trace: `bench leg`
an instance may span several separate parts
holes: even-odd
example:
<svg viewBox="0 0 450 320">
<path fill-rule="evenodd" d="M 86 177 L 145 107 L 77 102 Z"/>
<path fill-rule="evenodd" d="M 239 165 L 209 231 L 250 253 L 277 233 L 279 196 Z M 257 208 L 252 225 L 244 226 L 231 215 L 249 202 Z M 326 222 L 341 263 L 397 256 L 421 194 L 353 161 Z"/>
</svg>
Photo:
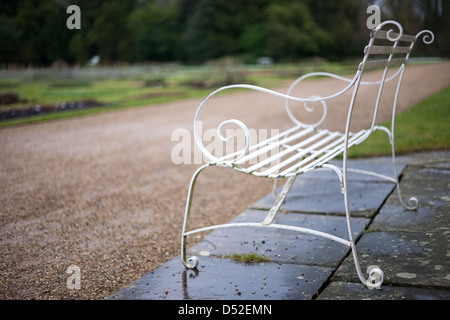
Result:
<svg viewBox="0 0 450 320">
<path fill-rule="evenodd" d="M 405 209 L 410 211 L 415 210 L 418 206 L 418 200 L 415 196 L 408 199 L 408 203 L 405 203 L 402 196 L 398 174 L 396 164 L 395 146 L 394 141 L 394 117 L 392 120 L 392 126 L 390 130 L 383 126 L 375 126 L 374 129 L 384 131 L 388 135 L 391 146 L 392 161 L 393 165 L 394 175 L 394 179 L 391 180 L 396 183 L 397 190 L 400 202 Z"/>
<path fill-rule="evenodd" d="M 418 200 L 416 197 L 412 197 L 408 199 L 408 203 L 406 204 L 403 199 L 400 186 L 396 165 L 395 155 L 395 151 L 394 142 L 392 138 L 391 140 L 392 154 L 392 160 L 393 164 L 394 174 L 396 181 L 396 185 L 399 198 L 400 202 L 405 209 L 411 211 L 416 210 L 418 206 Z"/>
<path fill-rule="evenodd" d="M 345 202 L 347 221 L 348 228 L 351 245 L 351 248 L 355 267 L 358 276 L 361 282 L 366 285 L 370 289 L 380 289 L 384 279 L 384 274 L 382 270 L 377 266 L 369 266 L 368 271 L 369 275 L 367 279 L 363 276 L 363 272 L 362 272 L 354 239 L 350 220 L 350 216 L 348 208 L 348 197 L 345 193 Z"/>
<path fill-rule="evenodd" d="M 360 281 L 370 289 L 380 289 L 384 278 L 383 271 L 377 266 L 370 266 L 367 271 L 369 275 L 368 279 L 365 279 L 361 270 L 352 229 L 348 197 L 347 174 L 347 165 L 345 157 L 344 160 L 344 169 L 342 173 L 338 167 L 329 164 L 323 166 L 334 171 L 337 173 L 341 181 L 342 191 L 344 195 L 344 200 L 348 233 L 350 241 L 345 240 L 345 244 L 349 245 L 352 251 L 355 267 Z M 193 195 L 196 181 L 201 171 L 210 165 L 206 164 L 198 169 L 194 174 L 191 179 L 186 205 L 182 234 L 181 245 L 181 254 L 182 262 L 186 268 L 193 269 L 197 267 L 199 260 L 195 255 L 187 259 L 186 250 L 186 237 L 191 232 L 187 232 L 188 226 L 188 221 L 190 214 Z M 266 218 L 261 224 L 255 224 L 263 227 L 270 225 L 286 195 L 292 186 L 295 179 L 294 176 L 287 181 L 274 206 Z"/>
<path fill-rule="evenodd" d="M 344 196 L 345 211 L 346 215 L 346 219 L 348 231 L 348 235 L 350 240 L 350 244 L 354 262 L 355 268 L 360 281 L 370 289 L 381 289 L 381 285 L 384 279 L 384 274 L 382 270 L 377 266 L 370 266 L 367 271 L 369 275 L 367 279 L 364 276 L 360 265 L 357 251 L 354 236 L 352 230 L 351 217 L 349 208 L 348 193 L 347 170 L 347 160 L 344 155 L 343 170 L 342 174 L 339 169 L 332 165 L 326 166 L 336 172 L 341 180 L 342 192 Z"/>
<path fill-rule="evenodd" d="M 276 198 L 274 204 L 270 210 L 268 214 L 263 221 L 262 224 L 266 226 L 270 225 L 273 221 L 288 193 L 292 187 L 294 182 L 296 178 L 296 176 L 295 176 L 288 178 L 280 193 Z"/>
<path fill-rule="evenodd" d="M 188 226 L 188 221 L 190 214 L 191 209 L 192 201 L 195 185 L 197 178 L 200 173 L 204 169 L 210 165 L 207 164 L 200 167 L 192 176 L 190 184 L 186 203 L 185 214 L 183 225 L 182 233 L 181 246 L 181 255 L 182 261 L 185 267 L 191 269 L 196 268 L 199 262 L 196 256 L 191 257 L 187 260 L 186 251 L 186 237 L 187 237 L 186 233 Z"/>
</svg>

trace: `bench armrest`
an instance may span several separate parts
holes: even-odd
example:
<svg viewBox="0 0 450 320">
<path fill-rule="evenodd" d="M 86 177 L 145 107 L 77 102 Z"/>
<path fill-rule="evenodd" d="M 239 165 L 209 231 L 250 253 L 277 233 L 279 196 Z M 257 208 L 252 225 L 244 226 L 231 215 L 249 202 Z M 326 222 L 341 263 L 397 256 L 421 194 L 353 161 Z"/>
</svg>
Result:
<svg viewBox="0 0 450 320">
<path fill-rule="evenodd" d="M 319 76 L 323 76 L 330 77 L 349 83 L 345 88 L 331 95 L 324 97 L 314 96 L 309 97 L 316 99 L 313 101 L 304 101 L 304 107 L 306 111 L 312 112 L 314 108 L 310 108 L 308 105 L 308 102 L 321 102 L 323 109 L 323 114 L 321 119 L 317 122 L 310 125 L 315 127 L 321 124 L 325 118 L 327 113 L 327 106 L 325 101 L 336 97 L 344 93 L 350 89 L 357 81 L 361 74 L 358 70 L 353 79 L 346 78 L 332 73 L 324 72 L 315 72 L 306 74 L 301 76 L 294 81 L 289 88 L 287 94 L 288 96 L 292 96 L 292 92 L 294 88 L 298 85 L 304 80 L 308 78 Z M 286 99 L 286 110 L 291 120 L 298 125 L 306 125 L 299 121 L 293 114 L 288 103 L 294 99 Z"/>
<path fill-rule="evenodd" d="M 193 129 L 194 139 L 197 145 L 200 149 L 210 160 L 216 161 L 219 159 L 214 156 L 204 147 L 203 142 L 198 133 L 197 127 L 200 122 L 200 116 L 203 109 L 207 102 L 215 95 L 222 91 L 237 88 L 243 88 L 261 92 L 282 98 L 286 100 L 288 114 L 295 124 L 299 125 L 315 127 L 319 125 L 325 118 L 327 111 L 327 106 L 325 101 L 341 95 L 350 89 L 356 82 L 359 77 L 360 73 L 358 70 L 353 80 L 345 79 L 349 83 L 345 88 L 331 95 L 323 97 L 315 96 L 311 96 L 307 98 L 296 97 L 289 94 L 284 94 L 276 91 L 253 85 L 243 84 L 238 84 L 221 87 L 208 95 L 201 103 L 197 109 L 195 116 Z M 321 102 L 323 109 L 323 117 L 316 123 L 307 125 L 301 122 L 293 116 L 289 108 L 288 103 L 290 101 L 303 102 L 306 110 L 311 111 L 313 108 L 308 107 L 308 103 L 317 102 Z M 221 123 L 218 127 L 218 137 L 223 141 L 227 141 L 231 137 L 225 137 L 222 133 L 222 129 L 225 124 L 235 124 L 243 130 L 246 136 L 246 146 L 242 151 L 238 159 L 247 154 L 250 143 L 250 137 L 248 128 L 242 121 L 234 119 L 229 119 Z M 306 77 L 306 75 L 296 80 L 300 81 Z M 317 73 L 314 75 L 320 75 L 326 73 Z M 336 77 L 344 79 L 344 78 L 334 75 Z"/>
</svg>

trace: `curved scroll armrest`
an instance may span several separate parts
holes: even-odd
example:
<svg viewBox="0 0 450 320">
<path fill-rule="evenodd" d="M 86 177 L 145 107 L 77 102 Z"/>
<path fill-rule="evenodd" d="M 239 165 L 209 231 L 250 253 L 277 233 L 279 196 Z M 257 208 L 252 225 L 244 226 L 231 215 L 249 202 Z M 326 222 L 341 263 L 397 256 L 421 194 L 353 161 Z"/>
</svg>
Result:
<svg viewBox="0 0 450 320">
<path fill-rule="evenodd" d="M 293 82 L 288 90 L 287 95 L 291 97 L 292 90 L 302 81 L 308 78 L 318 76 L 325 76 L 334 78 L 350 83 L 346 87 L 338 92 L 333 94 L 326 97 L 318 98 L 318 97 L 313 101 L 309 99 L 302 102 L 313 102 L 317 101 L 326 100 L 336 97 L 344 93 L 350 89 L 354 85 L 361 74 L 362 73 L 358 70 L 355 75 L 353 79 L 346 78 L 332 73 L 324 72 L 316 72 L 310 73 L 303 75 L 298 78 Z M 292 98 L 288 100 L 293 100 Z"/>
<path fill-rule="evenodd" d="M 344 93 L 350 89 L 354 85 L 360 74 L 359 70 L 355 75 L 354 79 L 350 80 L 349 85 L 340 91 L 331 95 L 323 97 L 316 96 L 312 96 L 308 98 L 301 98 L 293 96 L 289 94 L 284 94 L 276 91 L 253 85 L 243 84 L 238 84 L 226 86 L 220 88 L 216 90 L 211 93 L 202 101 L 197 110 L 195 117 L 195 121 L 198 121 L 202 110 L 206 103 L 214 96 L 220 92 L 226 90 L 234 88 L 244 88 L 253 90 L 269 94 L 283 98 L 287 101 L 292 101 L 308 103 L 311 102 L 320 102 L 334 98 Z"/>
<path fill-rule="evenodd" d="M 356 77 L 352 79 L 351 79 L 337 75 L 332 73 L 326 72 L 313 72 L 311 73 L 305 74 L 301 76 L 294 81 L 291 86 L 292 88 L 294 87 L 300 82 L 307 78 L 318 76 L 325 76 L 334 78 L 350 83 L 356 81 Z"/>
<path fill-rule="evenodd" d="M 301 76 L 294 81 L 289 88 L 287 93 L 290 97 L 294 88 L 302 81 L 308 78 L 318 76 L 324 76 L 334 78 L 348 83 L 348 85 L 343 89 L 331 95 L 324 97 L 312 96 L 317 99 L 314 102 L 318 101 L 322 103 L 323 113 L 322 117 L 317 123 L 310 125 L 315 127 L 321 124 L 324 120 L 326 116 L 327 112 L 327 106 L 325 100 L 331 99 L 336 97 L 344 93 L 350 89 L 356 82 L 361 75 L 361 73 L 358 69 L 353 79 L 346 78 L 332 73 L 324 72 L 315 72 L 306 74 Z M 295 117 L 290 108 L 289 103 L 290 100 L 286 99 L 286 110 L 291 120 L 298 125 L 306 125 L 301 122 Z M 307 111 L 311 112 L 315 108 L 310 108 L 307 103 L 313 101 L 305 101 L 304 107 Z"/>
<path fill-rule="evenodd" d="M 311 73 L 303 75 L 295 80 L 291 85 L 288 91 L 288 95 L 290 95 L 293 89 L 302 81 L 308 78 L 316 76 L 325 76 L 330 77 L 350 83 L 349 84 L 343 91 L 336 95 L 334 96 L 336 96 L 346 91 L 354 84 L 357 79 L 358 74 L 352 79 L 351 79 L 331 73 L 325 72 L 313 72 L 315 73 Z M 402 65 L 394 74 L 389 77 L 385 79 L 385 82 L 388 82 L 393 79 L 398 75 L 399 75 L 401 71 L 404 67 Z M 360 81 L 359 85 L 376 85 L 381 83 L 382 81 L 380 80 L 378 81 Z"/>
<path fill-rule="evenodd" d="M 207 96 L 202 102 L 199 106 L 196 113 L 195 120 L 198 120 L 200 114 L 204 106 L 208 100 L 218 93 L 222 91 L 234 88 L 244 88 L 266 93 L 283 98 L 289 101 L 304 102 L 306 103 L 311 102 L 318 102 L 331 99 L 336 97 L 344 93 L 350 89 L 355 83 L 360 75 L 360 71 L 358 71 L 353 79 L 349 79 L 341 77 L 336 75 L 330 74 L 329 75 L 343 79 L 349 82 L 349 85 L 340 91 L 331 95 L 323 97 L 314 96 L 307 98 L 303 98 L 297 97 L 290 95 L 291 90 L 288 91 L 288 94 L 285 94 L 258 86 L 245 84 L 238 84 L 226 86 L 220 88 L 214 91 Z M 314 74 L 307 74 L 303 76 L 296 80 L 296 84 L 297 83 L 305 78 L 305 76 L 310 76 Z M 319 73 L 321 72 L 315 74 L 315 75 L 328 74 L 326 73 Z M 291 85 L 292 88 L 295 85 Z"/>
<path fill-rule="evenodd" d="M 307 103 L 317 102 L 321 102 L 324 112 L 321 120 L 314 124 L 308 125 L 314 127 L 319 125 L 324 120 L 326 113 L 326 100 L 328 100 L 338 96 L 349 90 L 356 82 L 360 74 L 359 70 L 355 75 L 355 79 L 349 80 L 349 85 L 340 91 L 331 95 L 323 97 L 315 96 L 311 96 L 308 98 L 302 98 L 293 96 L 289 94 L 284 94 L 276 91 L 253 85 L 243 84 L 238 84 L 221 87 L 208 95 L 201 103 L 197 109 L 195 116 L 193 132 L 196 143 L 200 149 L 210 160 L 217 161 L 219 159 L 212 155 L 204 146 L 201 137 L 199 137 L 197 130 L 197 125 L 200 121 L 200 116 L 203 109 L 207 102 L 215 95 L 222 91 L 235 88 L 244 88 L 257 91 L 279 97 L 285 99 L 287 103 L 289 101 L 303 102 L 306 110 L 310 111 L 313 109 L 308 107 Z M 231 138 L 224 136 L 221 131 L 224 124 L 234 124 L 240 127 L 244 132 L 246 136 L 246 147 L 235 160 L 238 160 L 248 153 L 250 139 L 249 130 L 243 122 L 235 119 L 230 119 L 221 123 L 218 128 L 218 136 L 221 140 L 226 141 Z M 295 124 L 304 125 L 294 117 L 288 107 L 288 113 Z"/>
</svg>

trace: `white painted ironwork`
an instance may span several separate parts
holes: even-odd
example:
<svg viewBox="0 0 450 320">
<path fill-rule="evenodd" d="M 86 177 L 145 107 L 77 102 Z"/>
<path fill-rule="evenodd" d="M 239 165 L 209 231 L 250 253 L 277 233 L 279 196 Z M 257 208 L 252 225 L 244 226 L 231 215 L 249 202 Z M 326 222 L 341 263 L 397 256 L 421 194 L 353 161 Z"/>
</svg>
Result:
<svg viewBox="0 0 450 320">
<path fill-rule="evenodd" d="M 351 79 L 325 72 L 317 72 L 304 75 L 295 80 L 286 94 L 252 85 L 240 84 L 226 86 L 214 91 L 202 101 L 197 110 L 194 121 L 194 138 L 199 148 L 210 161 L 195 172 L 190 183 L 186 205 L 181 244 L 181 255 L 183 264 L 188 268 L 195 268 L 199 262 L 197 257 L 186 258 L 186 237 L 193 234 L 218 229 L 233 227 L 250 227 L 273 228 L 295 231 L 327 238 L 350 247 L 359 279 L 369 288 L 380 288 L 384 278 L 383 270 L 375 266 L 368 271 L 369 275 L 367 279 L 363 276 L 358 259 L 351 222 L 348 196 L 348 172 L 355 172 L 374 176 L 395 183 L 401 204 L 408 210 L 415 210 L 419 204 L 417 198 L 411 197 L 406 204 L 401 194 L 395 159 L 394 130 L 397 100 L 406 64 L 416 40 L 423 36 L 424 43 L 429 44 L 435 39 L 433 33 L 425 29 L 414 36 L 404 34 L 402 26 L 396 21 L 385 21 L 372 31 L 369 43 L 364 50 L 364 56 L 356 71 L 355 76 Z M 280 194 L 276 196 L 275 203 L 263 221 L 259 223 L 231 223 L 189 230 L 188 225 L 195 185 L 198 175 L 208 166 L 218 166 L 230 168 L 243 173 L 274 179 L 274 191 L 279 178 L 288 178 Z M 222 132 L 224 126 L 228 124 L 235 125 L 242 129 L 245 135 L 245 147 L 241 150 L 218 158 L 208 151 L 203 144 L 198 128 L 202 111 L 209 100 L 219 92 L 235 88 L 249 89 L 285 99 L 287 115 L 295 123 L 293 127 L 258 143 L 251 145 L 249 128 L 241 121 L 236 119 L 224 120 L 217 129 L 219 138 L 223 141 L 228 141 L 233 137 L 225 137 Z M 307 228 L 272 223 L 281 205 L 298 175 L 317 169 L 330 170 L 337 174 L 343 194 L 348 232 L 348 240 L 330 234 Z M 388 136 L 392 149 L 393 177 L 369 171 L 347 168 L 347 154 L 349 148 L 366 140 L 374 130 L 383 130 Z M 375 100 L 372 124 L 369 128 L 355 132 L 349 132 L 355 101 L 360 85 L 379 85 L 378 94 Z M 312 96 L 305 98 L 292 96 L 292 90 L 304 80 L 316 76 L 330 77 L 346 82 L 347 86 L 343 89 L 326 97 Z M 353 90 L 348 110 L 345 132 L 333 132 L 317 128 L 327 117 L 327 101 L 339 96 L 350 90 Z M 393 103 L 391 128 L 375 125 L 379 105 L 385 83 L 397 79 L 397 85 Z M 295 117 L 289 102 L 303 102 L 305 110 L 310 112 L 314 109 L 309 103 L 320 103 L 322 108 L 322 116 L 316 123 L 306 124 Z M 384 68 L 381 81 L 362 81 L 362 75 L 365 69 Z M 343 155 L 342 168 L 327 163 L 339 155 Z M 279 151 L 260 161 L 253 162 L 260 156 L 274 149 Z M 393 66 L 399 66 L 397 71 L 387 78 L 388 69 Z M 382 30 L 387 26 L 394 26 L 396 30 Z M 378 44 L 377 40 L 383 40 L 383 45 Z"/>
</svg>

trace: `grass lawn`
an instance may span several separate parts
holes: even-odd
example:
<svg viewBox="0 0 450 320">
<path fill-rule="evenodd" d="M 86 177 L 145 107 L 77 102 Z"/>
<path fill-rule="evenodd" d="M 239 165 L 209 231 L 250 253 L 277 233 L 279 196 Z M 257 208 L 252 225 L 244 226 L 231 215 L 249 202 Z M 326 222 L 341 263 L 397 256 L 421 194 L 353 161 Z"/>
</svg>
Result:
<svg viewBox="0 0 450 320">
<path fill-rule="evenodd" d="M 148 105 L 172 101 L 181 99 L 205 96 L 211 90 L 201 89 L 192 89 L 188 86 L 179 85 L 175 86 L 169 85 L 160 86 L 156 85 L 147 85 L 144 80 L 121 79 L 106 79 L 97 81 L 83 80 L 62 81 L 46 80 L 22 81 L 3 85 L 6 89 L 0 91 L 13 91 L 19 95 L 21 101 L 11 105 L 0 105 L 0 111 L 5 111 L 9 108 L 18 110 L 37 105 L 44 106 L 54 106 L 72 102 L 87 101 L 92 101 L 102 105 L 83 109 L 69 110 L 60 111 L 0 121 L 0 128 L 12 125 L 58 119 L 68 117 L 85 115 L 108 111 L 114 109 Z"/>
<path fill-rule="evenodd" d="M 225 257 L 235 261 L 236 261 L 248 263 L 267 262 L 268 262 L 272 261 L 270 259 L 255 253 L 242 254 L 234 253 Z"/>
<path fill-rule="evenodd" d="M 394 137 L 396 154 L 403 154 L 416 151 L 447 150 L 450 146 L 450 85 L 439 92 L 428 97 L 416 105 L 396 116 Z M 384 155 L 390 155 L 391 149 L 386 132 L 380 131 L 375 131 L 365 142 L 360 145 L 354 147 L 349 150 L 349 157 L 362 157 Z M 391 129 L 391 121 L 381 124 Z"/>
</svg>

